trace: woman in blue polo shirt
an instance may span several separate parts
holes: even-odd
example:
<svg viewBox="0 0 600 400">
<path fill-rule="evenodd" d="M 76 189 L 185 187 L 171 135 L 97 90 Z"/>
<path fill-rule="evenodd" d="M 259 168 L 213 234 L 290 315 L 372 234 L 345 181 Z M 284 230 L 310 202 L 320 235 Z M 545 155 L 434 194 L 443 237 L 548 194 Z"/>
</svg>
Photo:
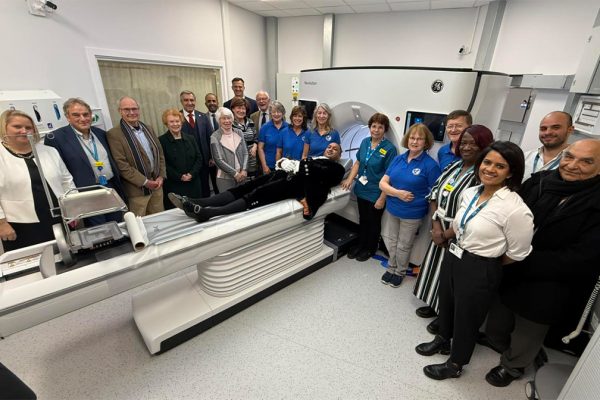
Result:
<svg viewBox="0 0 600 400">
<path fill-rule="evenodd" d="M 261 127 L 258 140 L 258 154 L 263 174 L 267 174 L 274 170 L 276 158 L 277 146 L 279 142 L 281 134 L 287 129 L 288 125 L 285 121 L 285 109 L 282 103 L 274 99 L 270 106 L 270 110 L 271 120 Z"/>
<path fill-rule="evenodd" d="M 426 198 L 441 172 L 439 166 L 435 160 L 428 155 L 426 151 L 433 145 L 433 135 L 425 124 L 413 124 L 402 139 L 402 146 L 409 150 L 394 159 L 380 182 L 380 189 L 387 195 L 386 202 L 386 212 L 390 214 L 382 232 L 382 236 L 390 255 L 387 270 L 381 279 L 382 283 L 395 287 L 400 286 L 408 267 L 410 252 L 418 229 L 423 219 L 428 212 L 429 205 Z"/>
<path fill-rule="evenodd" d="M 287 129 L 282 132 L 277 147 L 276 161 L 283 157 L 288 159 L 301 160 L 305 141 L 305 137 L 307 133 L 307 114 L 305 108 L 301 106 L 294 106 L 290 114 L 290 122 Z"/>
<path fill-rule="evenodd" d="M 322 103 L 317 106 L 314 112 L 312 124 L 313 128 L 306 137 L 302 158 L 322 156 L 325 150 L 330 143 L 333 142 L 341 144 L 340 134 L 331 126 L 331 121 L 332 113 L 330 108 L 326 103 Z"/>
<path fill-rule="evenodd" d="M 383 136 L 389 130 L 390 122 L 386 115 L 376 112 L 368 121 L 370 136 L 363 139 L 358 150 L 355 162 L 348 177 L 341 184 L 344 189 L 349 190 L 354 182 L 354 191 L 357 201 L 359 216 L 359 243 L 348 252 L 348 258 L 354 258 L 358 261 L 366 261 L 377 251 L 381 228 L 381 218 L 385 209 L 386 195 L 379 189 L 379 182 L 397 154 L 396 147 Z"/>
</svg>

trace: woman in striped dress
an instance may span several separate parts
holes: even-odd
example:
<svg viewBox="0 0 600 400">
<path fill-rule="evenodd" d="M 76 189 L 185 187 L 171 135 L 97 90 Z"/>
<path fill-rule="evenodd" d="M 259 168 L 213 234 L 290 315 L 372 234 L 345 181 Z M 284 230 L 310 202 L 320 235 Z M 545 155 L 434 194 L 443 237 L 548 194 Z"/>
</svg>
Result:
<svg viewBox="0 0 600 400">
<path fill-rule="evenodd" d="M 417 309 L 417 315 L 424 318 L 436 317 L 439 309 L 438 298 L 439 274 L 447 243 L 445 232 L 450 226 L 460 204 L 460 198 L 463 190 L 476 184 L 473 170 L 473 166 L 480 152 L 493 142 L 493 136 L 490 130 L 482 125 L 473 125 L 464 130 L 459 140 L 459 145 L 457 153 L 462 159 L 449 165 L 442 173 L 433 187 L 428 197 L 430 204 L 430 208 L 433 212 L 431 233 L 432 239 L 421 266 L 414 290 L 414 295 L 428 305 Z M 428 325 L 428 331 L 435 334 L 437 329 L 437 319 Z"/>
</svg>

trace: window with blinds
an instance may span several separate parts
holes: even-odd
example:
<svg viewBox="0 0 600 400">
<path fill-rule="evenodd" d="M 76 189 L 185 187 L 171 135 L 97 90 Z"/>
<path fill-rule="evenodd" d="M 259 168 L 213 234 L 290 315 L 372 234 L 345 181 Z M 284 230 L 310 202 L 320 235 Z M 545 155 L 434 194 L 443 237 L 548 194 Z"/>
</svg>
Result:
<svg viewBox="0 0 600 400">
<path fill-rule="evenodd" d="M 121 117 L 118 111 L 117 102 L 122 96 L 130 96 L 137 100 L 140 106 L 140 120 L 153 128 L 158 136 L 167 131 L 161 120 L 162 112 L 168 108 L 182 109 L 179 99 L 180 92 L 184 90 L 190 90 L 195 93 L 197 101 L 196 108 L 200 111 L 205 112 L 204 97 L 206 93 L 214 93 L 219 97 L 221 90 L 221 76 L 219 68 L 196 66 L 146 63 L 126 61 L 104 60 L 97 60 L 113 126 L 118 126 Z M 218 103 L 223 103 L 221 98 Z"/>
</svg>

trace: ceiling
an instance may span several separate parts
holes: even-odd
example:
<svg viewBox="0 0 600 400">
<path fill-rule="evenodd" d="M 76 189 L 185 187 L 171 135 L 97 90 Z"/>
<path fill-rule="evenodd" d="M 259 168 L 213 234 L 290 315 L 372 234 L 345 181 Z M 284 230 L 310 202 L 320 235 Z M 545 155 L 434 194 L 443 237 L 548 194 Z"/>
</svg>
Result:
<svg viewBox="0 0 600 400">
<path fill-rule="evenodd" d="M 228 0 L 230 3 L 260 15 L 270 17 L 288 17 L 330 14 L 375 13 L 381 12 L 427 10 L 478 7 L 489 3 L 493 0 L 259 0 Z"/>
</svg>

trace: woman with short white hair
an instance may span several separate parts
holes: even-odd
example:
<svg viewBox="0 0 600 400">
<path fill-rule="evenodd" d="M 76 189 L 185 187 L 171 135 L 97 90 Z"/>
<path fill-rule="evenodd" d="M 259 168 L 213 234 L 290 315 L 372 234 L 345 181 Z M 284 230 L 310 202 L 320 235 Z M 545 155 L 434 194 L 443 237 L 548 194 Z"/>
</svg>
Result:
<svg viewBox="0 0 600 400">
<path fill-rule="evenodd" d="M 211 135 L 211 151 L 213 159 L 218 168 L 217 173 L 217 185 L 220 192 L 230 189 L 246 181 L 247 177 L 248 153 L 245 141 L 242 132 L 233 127 L 234 115 L 228 108 L 221 107 L 216 111 L 216 116 L 220 127 Z"/>
</svg>

